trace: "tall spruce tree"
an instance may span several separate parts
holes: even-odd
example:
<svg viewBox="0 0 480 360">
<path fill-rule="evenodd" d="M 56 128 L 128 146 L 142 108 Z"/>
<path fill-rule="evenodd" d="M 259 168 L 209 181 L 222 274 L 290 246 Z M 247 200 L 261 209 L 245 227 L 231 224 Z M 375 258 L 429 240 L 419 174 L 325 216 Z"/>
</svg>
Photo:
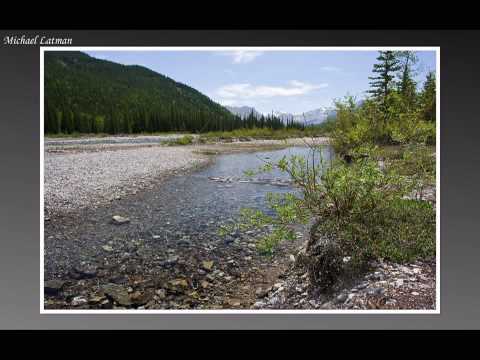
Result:
<svg viewBox="0 0 480 360">
<path fill-rule="evenodd" d="M 425 120 L 432 121 L 436 121 L 436 77 L 434 72 L 429 72 L 426 78 L 421 95 L 422 110 L 423 114 Z"/>
<path fill-rule="evenodd" d="M 371 89 L 367 92 L 372 94 L 374 99 L 380 104 L 381 108 L 385 115 L 385 119 L 386 121 L 389 103 L 388 99 L 390 94 L 394 88 L 395 82 L 395 73 L 401 69 L 401 65 L 396 52 L 392 51 L 380 51 L 378 58 L 377 56 L 378 63 L 374 64 L 373 68 L 373 72 L 379 75 L 370 77 L 369 76 Z"/>
<path fill-rule="evenodd" d="M 402 99 L 409 109 L 413 108 L 415 105 L 417 95 L 416 90 L 417 85 L 413 78 L 414 72 L 413 67 L 418 61 L 418 59 L 414 52 L 410 51 L 400 51 L 397 56 L 399 60 L 401 68 L 399 79 L 399 93 L 402 95 Z"/>
</svg>

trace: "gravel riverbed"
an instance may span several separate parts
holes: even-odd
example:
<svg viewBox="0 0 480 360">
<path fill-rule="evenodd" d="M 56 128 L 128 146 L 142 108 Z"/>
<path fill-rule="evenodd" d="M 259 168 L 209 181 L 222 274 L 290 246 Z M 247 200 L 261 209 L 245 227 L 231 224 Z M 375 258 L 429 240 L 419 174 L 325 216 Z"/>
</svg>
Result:
<svg viewBox="0 0 480 360">
<path fill-rule="evenodd" d="M 44 159 L 44 197 L 46 214 L 53 212 L 64 212 L 86 206 L 94 206 L 117 199 L 128 194 L 133 194 L 155 182 L 161 177 L 175 172 L 206 164 L 209 160 L 207 156 L 197 153 L 191 148 L 154 146 L 108 151 L 54 153 L 46 151 Z"/>
<path fill-rule="evenodd" d="M 274 152 L 283 146 L 304 145 L 305 139 L 291 139 L 287 141 L 272 140 L 180 146 L 167 146 L 135 143 L 107 144 L 103 143 L 68 146 L 46 146 L 44 170 L 45 230 L 44 277 L 45 309 L 435 309 L 436 272 L 434 260 L 403 265 L 385 262 L 374 263 L 369 271 L 329 296 L 309 291 L 306 274 L 295 266 L 295 259 L 308 234 L 308 229 L 296 228 L 297 239 L 292 242 L 286 242 L 268 259 L 256 250 L 256 239 L 270 230 L 236 232 L 220 237 L 216 231 L 224 221 L 228 222 L 239 204 L 259 199 L 260 193 L 248 189 L 263 186 L 288 185 L 282 182 L 239 182 L 230 172 L 211 175 L 208 171 L 194 171 L 211 163 L 215 154 L 231 154 L 262 150 Z M 244 160 L 253 166 L 254 157 Z M 329 143 L 324 139 L 317 139 L 317 143 Z M 241 163 L 233 161 L 237 168 Z"/>
<path fill-rule="evenodd" d="M 328 144 L 328 138 L 304 138 L 281 140 L 257 140 L 183 146 L 171 146 L 159 145 L 163 142 L 177 138 L 182 135 L 173 134 L 157 136 L 132 136 L 71 139 L 49 139 L 45 141 L 44 162 L 44 191 L 45 213 L 48 218 L 53 213 L 69 211 L 86 206 L 96 206 L 110 202 L 128 194 L 133 194 L 172 174 L 206 165 L 212 157 L 208 155 L 245 151 L 253 151 L 263 148 L 312 144 Z"/>
<path fill-rule="evenodd" d="M 285 189 L 275 182 L 245 183 L 210 176 L 211 167 L 196 172 L 193 164 L 200 166 L 208 164 L 212 157 L 203 153 L 228 153 L 236 159 L 241 158 L 244 166 L 253 166 L 257 155 L 242 153 L 260 149 L 255 145 L 212 144 L 195 146 L 169 147 L 162 146 L 90 151 L 66 150 L 62 153 L 45 152 L 45 202 L 47 213 L 44 224 L 44 288 L 46 309 L 195 309 L 252 308 L 260 289 L 270 287 L 289 265 L 289 255 L 303 242 L 300 228 L 297 241 L 285 243 L 272 257 L 266 258 L 256 250 L 256 237 L 270 230 L 235 232 L 219 237 L 218 230 L 222 222 L 231 220 L 240 204 L 262 203 L 263 193 L 269 189 Z M 218 158 L 215 165 L 223 164 L 226 176 L 238 170 L 239 162 Z M 260 148 L 270 156 L 278 149 L 270 144 Z M 169 176 L 175 171 L 185 176 Z"/>
</svg>

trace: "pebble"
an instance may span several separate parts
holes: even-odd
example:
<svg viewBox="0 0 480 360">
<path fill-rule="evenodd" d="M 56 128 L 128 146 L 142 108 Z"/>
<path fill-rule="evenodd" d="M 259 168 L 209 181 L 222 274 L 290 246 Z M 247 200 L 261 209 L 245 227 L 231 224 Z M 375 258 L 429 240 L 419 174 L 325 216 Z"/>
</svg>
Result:
<svg viewBox="0 0 480 360">
<path fill-rule="evenodd" d="M 114 215 L 112 218 L 113 223 L 118 225 L 125 224 L 130 222 L 130 219 L 125 217 L 123 217 L 119 215 Z"/>
<path fill-rule="evenodd" d="M 257 308 L 262 308 L 265 304 L 265 303 L 261 301 L 258 301 L 254 303 L 254 308 L 259 309 Z"/>
<path fill-rule="evenodd" d="M 368 289 L 367 294 L 372 295 L 380 295 L 384 293 L 386 289 L 378 287 L 380 288 L 372 288 Z"/>
<path fill-rule="evenodd" d="M 150 180 L 168 172 L 206 162 L 206 158 L 195 153 L 193 149 L 182 147 L 156 147 L 139 147 L 127 149 L 115 149 L 115 151 L 94 151 L 90 152 L 56 154 L 46 151 L 44 158 L 44 188 L 45 208 L 47 212 L 51 209 L 61 211 L 66 211 L 94 204 L 107 203 L 112 198 L 118 195 L 119 189 L 124 189 L 123 193 L 130 193 L 137 191 L 138 187 L 125 188 L 124 184 L 141 176 L 146 180 L 141 184 L 136 185 L 147 186 Z M 92 139 L 75 139 L 73 140 L 61 140 L 62 146 L 72 144 L 97 142 L 106 140 Z M 138 142 L 138 138 L 133 138 L 119 140 Z M 50 142 L 46 142 L 46 150 L 48 146 Z M 62 189 L 61 193 L 57 189 Z"/>
<path fill-rule="evenodd" d="M 81 296 L 76 296 L 78 297 L 74 297 L 71 303 L 72 306 L 79 306 L 88 303 L 88 301 L 85 297 Z"/>
<path fill-rule="evenodd" d="M 357 285 L 357 289 L 360 290 L 361 290 L 367 287 L 368 286 L 368 282 L 367 282 Z"/>
<path fill-rule="evenodd" d="M 155 293 L 158 297 L 160 299 L 165 299 L 166 297 L 166 293 L 165 289 L 159 289 L 155 291 Z"/>
<path fill-rule="evenodd" d="M 102 245 L 102 249 L 108 252 L 112 252 L 114 250 L 112 246 L 108 245 L 104 245 L 103 247 Z"/>
</svg>

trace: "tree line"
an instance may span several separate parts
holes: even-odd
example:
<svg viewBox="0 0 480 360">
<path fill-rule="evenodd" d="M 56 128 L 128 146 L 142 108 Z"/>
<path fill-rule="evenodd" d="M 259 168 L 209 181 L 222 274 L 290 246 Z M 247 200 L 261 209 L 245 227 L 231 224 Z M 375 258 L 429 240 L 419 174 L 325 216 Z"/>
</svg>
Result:
<svg viewBox="0 0 480 360">
<path fill-rule="evenodd" d="M 243 128 L 269 128 L 273 129 L 302 128 L 301 124 L 289 121 L 285 123 L 280 119 L 272 115 L 256 117 L 253 113 L 244 119 L 231 113 L 226 109 L 194 89 L 141 66 L 127 66 L 103 60 L 96 59 L 80 52 L 45 52 L 45 77 L 44 130 L 46 134 L 97 133 L 120 134 L 166 132 L 174 131 L 199 133 L 214 131 L 230 131 Z"/>
<path fill-rule="evenodd" d="M 408 51 L 380 51 L 372 70 L 373 74 L 369 77 L 370 81 L 369 96 L 359 104 L 352 96 L 336 101 L 336 119 L 329 124 L 334 147 L 339 153 L 347 154 L 360 146 L 368 144 L 394 144 L 415 143 L 434 144 L 436 136 L 436 76 L 434 71 L 428 72 L 421 87 L 414 81 L 417 70 L 418 58 L 414 52 Z"/>
</svg>

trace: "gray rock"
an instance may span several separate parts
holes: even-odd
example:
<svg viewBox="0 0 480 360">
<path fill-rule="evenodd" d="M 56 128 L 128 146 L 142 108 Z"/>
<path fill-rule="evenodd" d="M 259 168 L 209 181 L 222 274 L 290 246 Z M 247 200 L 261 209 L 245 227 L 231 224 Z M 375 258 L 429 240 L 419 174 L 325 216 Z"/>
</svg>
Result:
<svg viewBox="0 0 480 360">
<path fill-rule="evenodd" d="M 265 305 L 265 303 L 261 301 L 258 301 L 254 303 L 254 308 L 258 309 L 264 307 Z"/>
<path fill-rule="evenodd" d="M 335 298 L 335 302 L 337 303 L 341 303 L 345 301 L 347 298 L 347 294 L 343 293 L 341 294 L 340 294 Z"/>
<path fill-rule="evenodd" d="M 166 297 L 166 293 L 165 289 L 159 289 L 155 291 L 155 293 L 158 297 L 160 299 L 165 299 Z"/>
<path fill-rule="evenodd" d="M 96 295 L 92 295 L 94 296 L 90 296 L 90 298 L 88 300 L 89 303 L 94 305 L 96 304 L 103 303 L 106 299 L 107 303 L 109 301 L 104 297 L 106 296 Z"/>
<path fill-rule="evenodd" d="M 122 275 L 119 275 L 117 276 L 112 277 L 108 280 L 112 283 L 117 284 L 122 284 L 128 282 L 128 278 L 127 277 Z"/>
<path fill-rule="evenodd" d="M 191 242 L 189 240 L 185 239 L 182 239 L 177 242 L 177 243 L 179 246 L 186 247 L 191 246 Z"/>
<path fill-rule="evenodd" d="M 356 286 L 358 287 L 355 287 L 359 290 L 361 290 L 367 287 L 368 285 L 368 283 L 366 282 L 364 283 L 362 283 Z"/>
<path fill-rule="evenodd" d="M 262 298 L 266 296 L 268 293 L 270 289 L 257 288 L 255 293 L 258 298 Z"/>
<path fill-rule="evenodd" d="M 283 283 L 279 282 L 280 283 L 275 283 L 273 286 L 273 288 L 276 290 L 280 290 L 278 289 L 282 288 Z"/>
<path fill-rule="evenodd" d="M 130 219 L 125 217 L 119 216 L 121 215 L 114 215 L 112 218 L 112 222 L 117 225 L 125 224 L 130 222 Z"/>
<path fill-rule="evenodd" d="M 178 263 L 179 258 L 178 256 L 174 256 L 169 258 L 164 261 L 160 262 L 160 265 L 163 267 L 171 267 Z"/>
<path fill-rule="evenodd" d="M 228 245 L 229 244 L 233 243 L 235 240 L 235 238 L 228 236 L 224 239 L 224 244 Z"/>
<path fill-rule="evenodd" d="M 92 278 L 96 277 L 97 273 L 97 266 L 93 264 L 82 264 L 72 267 L 72 271 L 71 275 L 76 279 L 83 279 Z"/>
<path fill-rule="evenodd" d="M 367 294 L 372 295 L 380 295 L 384 293 L 386 291 L 382 288 L 370 288 L 369 290 L 368 288 Z"/>
<path fill-rule="evenodd" d="M 88 303 L 88 301 L 85 297 L 81 296 L 76 296 L 78 297 L 74 297 L 71 303 L 72 306 L 78 306 L 83 305 Z"/>
<path fill-rule="evenodd" d="M 51 281 L 46 281 L 44 284 L 44 292 L 49 295 L 57 295 L 62 290 L 65 283 L 64 281 L 58 280 L 49 280 Z"/>
<path fill-rule="evenodd" d="M 138 291 L 136 291 L 129 296 L 129 298 L 132 303 L 136 305 L 144 305 L 150 301 L 152 297 L 151 294 L 145 293 Z M 124 304 L 122 305 L 126 305 L 128 304 Z"/>
<path fill-rule="evenodd" d="M 384 279 L 384 275 L 381 272 L 377 271 L 372 275 L 372 278 L 375 280 L 382 280 Z"/>
<path fill-rule="evenodd" d="M 102 248 L 104 251 L 111 252 L 114 250 L 112 246 L 108 245 L 104 245 L 103 247 L 102 245 Z"/>
<path fill-rule="evenodd" d="M 108 297 L 119 304 L 119 305 L 126 306 L 130 306 L 132 303 L 129 296 L 128 292 L 126 288 L 120 285 L 114 284 L 107 284 L 102 287 L 102 289 L 107 297 Z"/>
<path fill-rule="evenodd" d="M 333 305 L 331 302 L 327 302 L 323 304 L 319 307 L 322 309 L 331 309 Z"/>
</svg>

